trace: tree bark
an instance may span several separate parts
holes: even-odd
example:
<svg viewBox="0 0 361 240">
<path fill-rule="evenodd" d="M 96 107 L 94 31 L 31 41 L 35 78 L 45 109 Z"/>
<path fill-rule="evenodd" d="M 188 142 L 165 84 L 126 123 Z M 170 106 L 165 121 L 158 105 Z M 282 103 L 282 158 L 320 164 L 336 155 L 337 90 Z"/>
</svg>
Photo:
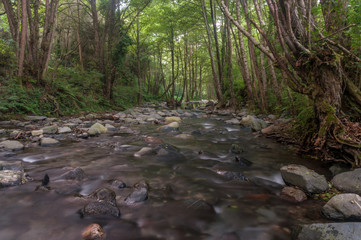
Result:
<svg viewBox="0 0 361 240">
<path fill-rule="evenodd" d="M 137 105 L 140 105 L 142 101 L 142 92 L 141 75 L 141 66 L 140 51 L 140 38 L 139 40 L 140 35 L 139 22 L 139 17 L 137 17 L 136 28 L 136 41 L 137 47 L 136 51 L 137 59 L 137 69 L 138 87 L 138 92 L 137 101 Z"/>
<path fill-rule="evenodd" d="M 203 16 L 207 34 L 208 42 L 205 40 L 206 45 L 207 43 L 208 51 L 210 56 L 212 71 L 214 83 L 214 86 L 217 98 L 219 102 L 223 102 L 223 97 L 219 80 L 215 64 L 214 60 L 212 47 L 211 34 L 208 23 L 207 13 L 204 0 L 201 0 L 202 10 Z"/>
<path fill-rule="evenodd" d="M 26 0 L 22 0 L 22 5 L 21 3 L 22 11 L 22 15 L 21 32 L 20 47 L 18 61 L 18 76 L 23 76 L 23 71 L 25 55 L 26 40 L 27 34 L 27 15 L 26 4 L 27 6 Z"/>
</svg>

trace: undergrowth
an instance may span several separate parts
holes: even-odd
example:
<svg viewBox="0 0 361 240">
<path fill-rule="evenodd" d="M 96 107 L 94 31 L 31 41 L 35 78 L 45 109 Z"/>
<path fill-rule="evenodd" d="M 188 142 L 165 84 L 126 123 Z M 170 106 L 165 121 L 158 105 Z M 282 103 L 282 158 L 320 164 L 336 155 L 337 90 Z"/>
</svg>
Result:
<svg viewBox="0 0 361 240">
<path fill-rule="evenodd" d="M 35 80 L 16 78 L 7 79 L 0 76 L 0 119 L 8 119 L 15 115 L 30 114 L 36 115 L 57 116 L 70 115 L 85 111 L 90 112 L 99 112 L 113 110 L 119 110 L 129 108 L 135 106 L 137 102 L 137 88 L 130 86 L 115 86 L 112 100 L 107 99 L 103 96 L 103 92 L 101 79 L 102 75 L 95 71 L 82 72 L 73 68 L 64 68 L 60 67 L 57 71 L 56 76 L 44 78 L 44 86 L 39 86 Z M 146 100 L 156 100 L 151 96 L 145 95 Z M 49 76 L 52 75 L 50 71 Z"/>
</svg>

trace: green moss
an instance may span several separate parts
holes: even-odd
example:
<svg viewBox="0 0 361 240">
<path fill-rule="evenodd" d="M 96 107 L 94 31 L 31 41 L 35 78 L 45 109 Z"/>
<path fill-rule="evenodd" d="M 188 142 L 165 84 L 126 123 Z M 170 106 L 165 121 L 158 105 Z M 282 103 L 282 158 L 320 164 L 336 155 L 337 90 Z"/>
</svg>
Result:
<svg viewBox="0 0 361 240">
<path fill-rule="evenodd" d="M 318 133 L 319 137 L 321 137 L 325 136 L 327 132 L 333 124 L 337 122 L 338 119 L 336 115 L 335 114 L 335 108 L 331 106 L 332 105 L 326 102 L 327 101 L 322 101 L 321 105 L 320 106 L 320 111 L 321 109 L 322 113 L 327 114 L 324 120 L 324 122 L 322 122 Z"/>
</svg>

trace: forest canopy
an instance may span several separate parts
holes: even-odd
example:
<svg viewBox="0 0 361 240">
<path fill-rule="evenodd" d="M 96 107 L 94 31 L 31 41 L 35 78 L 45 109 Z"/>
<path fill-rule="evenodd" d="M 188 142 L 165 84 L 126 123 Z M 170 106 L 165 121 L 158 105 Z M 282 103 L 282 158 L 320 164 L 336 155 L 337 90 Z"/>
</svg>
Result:
<svg viewBox="0 0 361 240">
<path fill-rule="evenodd" d="M 345 161 L 357 166 L 361 165 L 361 134 L 354 130 L 361 118 L 361 7 L 360 0 L 320 1 L 308 0 L 89 0 L 0 0 L 0 111 L 4 114 L 31 113 L 38 114 L 61 115 L 84 111 L 98 111 L 128 107 L 146 101 L 165 100 L 172 107 L 180 105 L 182 101 L 205 99 L 216 99 L 219 107 L 246 108 L 257 113 L 273 113 L 295 117 L 298 135 L 302 140 L 304 149 L 314 149 L 325 160 Z"/>
</svg>

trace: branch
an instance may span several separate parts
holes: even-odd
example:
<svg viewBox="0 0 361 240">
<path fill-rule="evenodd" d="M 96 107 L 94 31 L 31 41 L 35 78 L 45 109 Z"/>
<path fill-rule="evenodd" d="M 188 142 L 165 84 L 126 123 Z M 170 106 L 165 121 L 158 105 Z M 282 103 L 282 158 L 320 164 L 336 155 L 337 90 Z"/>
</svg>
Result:
<svg viewBox="0 0 361 240">
<path fill-rule="evenodd" d="M 126 32 L 127 34 L 129 30 L 133 24 L 135 20 L 144 9 L 148 6 L 151 1 L 152 0 L 148 0 L 144 6 L 143 7 L 143 8 L 138 11 L 136 15 L 132 20 L 126 29 L 125 33 Z"/>
<path fill-rule="evenodd" d="M 267 47 L 262 44 L 259 42 L 249 33 L 231 16 L 228 9 L 224 3 L 224 1 L 222 0 L 221 3 L 225 14 L 233 23 L 237 28 L 240 31 L 253 43 L 256 47 L 266 55 L 273 61 L 275 61 L 275 59 L 272 53 L 268 51 Z"/>
<path fill-rule="evenodd" d="M 345 53 L 355 60 L 355 61 L 360 62 L 361 62 L 361 58 L 360 58 L 340 44 L 333 41 L 327 37 L 324 36 L 318 28 L 314 25 L 314 28 L 317 29 L 322 39 L 323 39 L 330 44 L 338 48 Z M 333 35 L 332 33 L 331 35 Z"/>
<path fill-rule="evenodd" d="M 339 29 L 336 31 L 326 36 L 321 37 L 320 39 L 315 42 L 317 42 L 321 41 L 334 35 L 351 27 L 356 26 L 356 24 L 351 24 L 349 25 Z"/>
</svg>

